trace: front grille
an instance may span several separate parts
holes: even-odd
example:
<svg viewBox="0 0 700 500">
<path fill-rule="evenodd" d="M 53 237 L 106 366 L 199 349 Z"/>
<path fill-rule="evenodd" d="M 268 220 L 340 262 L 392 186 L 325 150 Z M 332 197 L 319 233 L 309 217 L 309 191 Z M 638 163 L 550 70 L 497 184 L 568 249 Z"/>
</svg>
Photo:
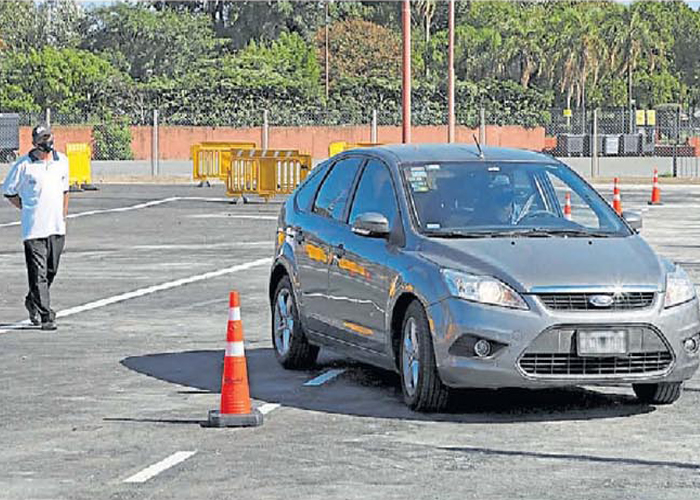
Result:
<svg viewBox="0 0 700 500">
<path fill-rule="evenodd" d="M 523 355 L 519 362 L 520 366 L 525 373 L 533 375 L 571 375 L 594 376 L 643 374 L 655 372 L 662 372 L 668 369 L 673 361 L 670 352 L 656 351 L 650 352 L 633 353 L 623 357 L 582 357 L 575 354 L 559 353 L 532 353 Z"/>
<path fill-rule="evenodd" d="M 589 293 L 543 293 L 537 295 L 547 308 L 555 310 L 599 311 L 603 310 L 627 310 L 648 308 L 653 304 L 655 297 L 655 292 L 626 292 L 621 294 Z M 602 307 L 594 306 L 590 301 L 591 297 L 605 295 L 613 298 L 612 304 L 608 307 Z"/>
</svg>

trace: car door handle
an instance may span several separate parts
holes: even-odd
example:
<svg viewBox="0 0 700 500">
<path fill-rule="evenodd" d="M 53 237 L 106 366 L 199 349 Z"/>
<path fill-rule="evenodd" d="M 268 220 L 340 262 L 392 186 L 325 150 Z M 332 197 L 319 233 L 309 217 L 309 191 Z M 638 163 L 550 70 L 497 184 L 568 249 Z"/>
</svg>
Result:
<svg viewBox="0 0 700 500">
<path fill-rule="evenodd" d="M 346 252 L 346 251 L 343 244 L 341 244 L 335 247 L 334 246 L 333 252 L 335 256 L 339 259 L 343 258 Z"/>
</svg>

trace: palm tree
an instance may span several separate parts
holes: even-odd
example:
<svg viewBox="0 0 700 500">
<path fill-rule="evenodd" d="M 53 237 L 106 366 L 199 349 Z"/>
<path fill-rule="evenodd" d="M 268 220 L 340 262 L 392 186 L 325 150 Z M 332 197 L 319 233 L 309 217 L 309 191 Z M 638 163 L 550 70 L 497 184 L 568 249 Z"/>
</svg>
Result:
<svg viewBox="0 0 700 500">
<path fill-rule="evenodd" d="M 650 72 L 653 72 L 660 57 L 664 52 L 662 44 L 652 27 L 643 17 L 644 1 L 622 8 L 618 19 L 611 19 L 604 28 L 606 40 L 610 49 L 608 61 L 613 71 L 619 75 L 627 74 L 627 94 L 630 111 L 632 110 L 632 92 L 633 74 L 643 57 L 648 63 Z M 632 125 L 632 119 L 630 114 L 630 130 Z"/>
</svg>

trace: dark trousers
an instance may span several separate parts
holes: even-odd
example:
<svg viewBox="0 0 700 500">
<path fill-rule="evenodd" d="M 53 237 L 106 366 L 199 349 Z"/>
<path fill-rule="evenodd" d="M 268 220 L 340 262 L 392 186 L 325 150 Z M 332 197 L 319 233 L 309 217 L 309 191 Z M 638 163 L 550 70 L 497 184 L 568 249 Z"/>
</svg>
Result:
<svg viewBox="0 0 700 500">
<path fill-rule="evenodd" d="M 46 238 L 31 239 L 24 241 L 25 258 L 28 276 L 29 292 L 25 300 L 28 309 L 33 307 L 40 315 L 42 322 L 53 321 L 55 317 L 55 313 L 50 307 L 49 289 L 57 273 L 61 254 L 64 248 L 65 236 L 61 235 L 53 235 Z"/>
</svg>

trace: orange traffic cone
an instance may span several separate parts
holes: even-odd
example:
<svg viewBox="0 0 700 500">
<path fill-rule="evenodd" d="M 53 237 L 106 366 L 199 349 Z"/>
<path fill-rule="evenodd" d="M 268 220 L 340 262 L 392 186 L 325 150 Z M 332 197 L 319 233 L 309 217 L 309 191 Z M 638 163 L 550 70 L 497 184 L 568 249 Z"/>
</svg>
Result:
<svg viewBox="0 0 700 500">
<path fill-rule="evenodd" d="M 617 212 L 618 216 L 622 214 L 622 204 L 620 191 L 619 184 L 619 180 L 616 176 L 614 179 L 613 206 L 613 209 Z"/>
<path fill-rule="evenodd" d="M 651 199 L 648 203 L 650 205 L 662 205 L 661 198 L 661 193 L 659 185 L 658 174 L 658 170 L 654 168 L 653 185 Z"/>
<path fill-rule="evenodd" d="M 227 344 L 225 352 L 222 380 L 220 410 L 213 410 L 209 411 L 208 426 L 215 427 L 231 427 L 258 426 L 263 423 L 263 415 L 257 410 L 251 409 L 242 323 L 240 312 L 240 301 L 238 292 L 232 290 L 230 297 L 229 319 L 227 329 Z"/>
<path fill-rule="evenodd" d="M 565 198 L 564 214 L 564 218 L 567 220 L 572 220 L 572 213 L 571 198 L 571 194 L 567 191 Z"/>
</svg>

